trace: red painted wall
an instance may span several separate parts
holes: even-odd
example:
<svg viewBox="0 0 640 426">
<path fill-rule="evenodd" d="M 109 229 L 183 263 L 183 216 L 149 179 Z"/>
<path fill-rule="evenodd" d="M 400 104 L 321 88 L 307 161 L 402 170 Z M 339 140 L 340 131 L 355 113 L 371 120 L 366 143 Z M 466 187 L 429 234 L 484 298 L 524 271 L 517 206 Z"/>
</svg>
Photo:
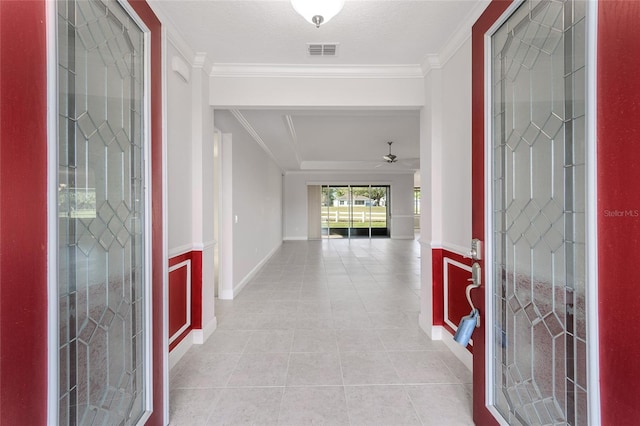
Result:
<svg viewBox="0 0 640 426">
<path fill-rule="evenodd" d="M 637 425 L 640 418 L 640 364 L 637 359 L 640 352 L 640 327 L 637 322 L 640 299 L 637 264 L 640 259 L 640 168 L 640 84 L 640 2 L 632 1 L 609 0 L 599 2 L 598 30 L 597 77 L 598 108 L 597 112 L 598 188 L 598 234 L 600 366 L 602 425 Z"/>
<path fill-rule="evenodd" d="M 448 313 L 448 319 L 455 324 L 459 324 L 461 318 L 470 313 L 470 306 L 466 299 L 466 286 L 470 283 L 466 280 L 471 277 L 471 273 L 457 266 L 450 264 L 447 267 L 447 283 L 448 290 L 446 295 L 444 290 L 445 284 L 445 267 L 444 263 L 445 259 L 450 259 L 470 267 L 471 263 L 471 259 L 445 249 L 432 249 L 432 272 L 433 298 L 432 302 L 433 316 L 433 324 L 443 326 L 451 335 L 455 334 L 455 330 L 445 322 L 445 306 L 447 307 Z M 471 345 L 469 345 L 467 350 L 471 351 Z"/>
<path fill-rule="evenodd" d="M 191 296 L 190 300 L 191 308 L 191 325 L 177 338 L 169 346 L 170 351 L 174 349 L 189 333 L 193 329 L 202 329 L 202 251 L 195 250 L 173 257 L 169 260 L 169 268 L 187 260 L 191 260 Z M 169 300 L 170 324 L 169 337 L 184 325 L 183 319 L 186 315 L 186 302 L 180 293 L 180 289 L 186 288 L 187 283 L 185 273 L 187 268 L 176 270 L 170 273 L 169 280 Z"/>
<path fill-rule="evenodd" d="M 0 425 L 41 425 L 46 423 L 47 405 L 47 150 L 46 48 L 45 1 L 0 1 Z"/>
<path fill-rule="evenodd" d="M 443 275 L 443 271 L 442 267 L 443 263 L 443 249 L 432 249 L 432 298 L 433 320 L 433 326 L 442 326 L 444 323 L 444 304 Z"/>
</svg>

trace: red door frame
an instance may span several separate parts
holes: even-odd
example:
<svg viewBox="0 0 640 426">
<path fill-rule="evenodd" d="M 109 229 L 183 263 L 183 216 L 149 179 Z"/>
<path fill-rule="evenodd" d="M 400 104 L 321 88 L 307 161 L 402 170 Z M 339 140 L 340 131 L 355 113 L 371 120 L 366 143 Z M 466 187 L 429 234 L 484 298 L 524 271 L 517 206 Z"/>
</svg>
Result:
<svg viewBox="0 0 640 426">
<path fill-rule="evenodd" d="M 640 406 L 637 402 L 640 365 L 636 359 L 640 351 L 640 341 L 637 337 L 640 330 L 635 321 L 640 303 L 640 287 L 637 283 L 637 261 L 640 257 L 640 193 L 637 182 L 640 182 L 640 169 L 637 165 L 640 155 L 640 59 L 640 2 L 624 0 L 598 1 L 596 70 L 597 76 L 597 183 L 597 260 L 598 272 L 598 326 L 600 401 L 600 422 L 605 425 L 636 425 L 640 416 Z M 473 197 L 472 234 L 474 238 L 484 239 L 484 130 L 484 34 L 508 7 L 512 0 L 493 0 L 472 29 L 472 187 Z M 479 425 L 494 425 L 496 421 L 485 406 L 485 324 L 476 333 L 474 356 L 474 421 Z M 474 303 L 484 311 L 484 287 L 473 294 Z"/>
<path fill-rule="evenodd" d="M 0 424 L 28 424 L 39 425 L 47 423 L 48 351 L 48 284 L 47 221 L 48 217 L 47 184 L 47 6 L 45 0 L 29 1 L 0 1 L 0 282 Z M 144 0 L 128 0 L 151 32 L 151 93 L 152 241 L 153 387 L 153 412 L 147 424 L 164 425 L 164 366 L 165 362 L 163 294 L 164 283 L 162 185 L 162 39 L 160 22 Z"/>
<path fill-rule="evenodd" d="M 162 28 L 159 20 L 145 0 L 128 0 L 135 11 L 150 31 L 151 69 L 150 94 L 151 168 L 151 187 L 152 191 L 151 210 L 152 232 L 151 238 L 152 262 L 152 332 L 153 370 L 152 374 L 153 412 L 146 424 L 151 425 L 163 425 L 165 421 L 165 393 L 168 389 L 164 381 L 165 359 L 168 355 L 166 341 L 164 299 L 165 275 L 165 260 L 163 256 L 163 208 L 162 195 L 163 191 L 162 164 L 163 127 L 162 118 Z"/>
<path fill-rule="evenodd" d="M 597 181 L 598 289 L 599 347 L 601 420 L 603 425 L 637 425 L 640 418 L 639 390 L 640 368 L 637 358 L 640 353 L 640 328 L 635 322 L 640 304 L 637 263 L 640 258 L 640 192 L 638 188 L 640 173 L 638 162 L 640 155 L 640 79 L 637 74 L 640 67 L 640 1 L 608 0 L 598 2 L 597 90 L 598 95 L 597 116 Z"/>
<path fill-rule="evenodd" d="M 472 207 L 472 237 L 485 242 L 485 114 L 485 35 L 512 2 L 511 0 L 493 0 L 472 27 Z M 473 369 L 473 420 L 478 425 L 497 425 L 498 423 L 486 407 L 485 374 L 487 321 L 481 321 L 480 327 L 474 332 Z M 482 286 L 472 292 L 472 298 L 474 305 L 478 307 L 481 313 L 485 312 L 485 284 L 487 280 L 484 278 Z M 483 272 L 485 269 L 484 260 L 486 256 L 482 252 L 482 258 L 479 262 Z"/>
<path fill-rule="evenodd" d="M 19 424 L 42 425 L 47 423 L 47 314 L 48 310 L 47 287 L 47 77 L 46 12 L 44 1 L 0 1 L 0 420 L 0 424 Z"/>
</svg>

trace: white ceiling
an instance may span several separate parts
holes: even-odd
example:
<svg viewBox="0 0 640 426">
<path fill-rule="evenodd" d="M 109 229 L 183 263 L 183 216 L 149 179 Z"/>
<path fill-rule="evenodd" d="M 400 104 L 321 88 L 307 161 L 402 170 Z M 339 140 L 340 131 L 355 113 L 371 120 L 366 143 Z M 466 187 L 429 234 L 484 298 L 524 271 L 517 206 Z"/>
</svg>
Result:
<svg viewBox="0 0 640 426">
<path fill-rule="evenodd" d="M 150 0 L 153 6 L 174 29 L 193 51 L 206 53 L 207 62 L 214 66 L 234 65 L 321 66 L 422 66 L 429 65 L 430 59 L 441 57 L 460 33 L 469 27 L 488 2 L 484 0 L 347 0 L 343 10 L 329 22 L 317 29 L 296 13 L 288 0 Z M 252 110 L 216 111 L 216 124 L 220 129 L 235 127 L 240 123 L 270 152 L 284 171 L 306 169 L 331 170 L 339 169 L 414 170 L 419 167 L 415 159 L 419 157 L 419 119 L 417 111 L 343 110 L 288 110 L 256 109 Z M 308 57 L 306 43 L 339 43 L 338 55 L 334 57 Z M 400 160 L 392 165 L 382 164 L 382 155 L 388 153 L 387 140 L 395 141 L 391 150 Z"/>
<path fill-rule="evenodd" d="M 215 115 L 216 126 L 223 132 L 231 132 L 238 127 L 236 122 L 240 121 L 254 138 L 257 134 L 260 140 L 268 147 L 279 166 L 285 171 L 296 170 L 354 170 L 405 171 L 419 169 L 419 111 L 366 111 L 306 110 L 216 110 Z M 387 164 L 382 157 L 390 151 L 386 141 L 393 141 L 392 152 L 399 158 L 395 164 Z"/>
</svg>

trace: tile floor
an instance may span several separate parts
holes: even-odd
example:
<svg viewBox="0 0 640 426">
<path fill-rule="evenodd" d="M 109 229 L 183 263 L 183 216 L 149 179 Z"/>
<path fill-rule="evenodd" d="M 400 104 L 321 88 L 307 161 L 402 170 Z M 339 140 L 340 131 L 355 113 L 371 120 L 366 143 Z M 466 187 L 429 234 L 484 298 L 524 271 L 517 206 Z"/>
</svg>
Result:
<svg viewBox="0 0 640 426">
<path fill-rule="evenodd" d="M 418 328 L 419 296 L 419 247 L 416 241 L 367 239 L 363 240 L 330 240 L 303 242 L 285 242 L 234 301 L 215 301 L 219 328 L 204 345 L 194 346 L 170 372 L 170 425 L 231 425 L 242 424 L 265 425 L 471 425 L 471 372 L 440 342 L 431 340 Z"/>
</svg>

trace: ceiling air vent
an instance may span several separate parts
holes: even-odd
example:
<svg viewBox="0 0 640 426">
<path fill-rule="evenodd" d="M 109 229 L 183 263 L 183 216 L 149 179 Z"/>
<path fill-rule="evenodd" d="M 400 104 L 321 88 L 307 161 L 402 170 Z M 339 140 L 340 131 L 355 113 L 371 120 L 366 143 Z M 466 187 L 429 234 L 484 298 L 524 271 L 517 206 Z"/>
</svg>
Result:
<svg viewBox="0 0 640 426">
<path fill-rule="evenodd" d="M 337 51 L 338 45 L 337 43 L 323 44 L 307 44 L 308 50 L 308 56 L 337 56 Z"/>
</svg>

